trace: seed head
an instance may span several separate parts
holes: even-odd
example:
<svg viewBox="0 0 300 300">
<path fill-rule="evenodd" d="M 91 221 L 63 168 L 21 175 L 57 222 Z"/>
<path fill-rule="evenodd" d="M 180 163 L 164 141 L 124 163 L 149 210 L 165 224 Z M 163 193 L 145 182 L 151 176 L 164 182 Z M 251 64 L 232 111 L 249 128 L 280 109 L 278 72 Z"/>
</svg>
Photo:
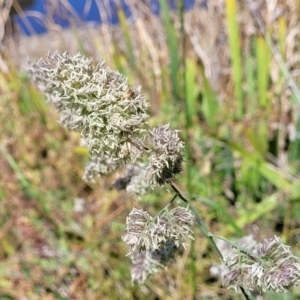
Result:
<svg viewBox="0 0 300 300">
<path fill-rule="evenodd" d="M 50 52 L 46 60 L 41 59 L 31 67 L 30 73 L 33 79 L 41 90 L 46 94 L 48 101 L 53 102 L 55 106 L 62 114 L 61 121 L 64 126 L 69 129 L 81 132 L 81 144 L 89 148 L 90 154 L 93 159 L 99 157 L 109 157 L 114 159 L 121 158 L 124 163 L 131 160 L 132 156 L 136 156 L 137 151 L 135 141 L 143 131 L 148 118 L 147 110 L 148 105 L 140 91 L 140 87 L 129 87 L 126 78 L 118 72 L 112 70 L 103 63 L 93 66 L 91 59 L 88 59 L 79 53 L 73 56 L 66 52 L 62 54 L 56 52 L 52 54 Z"/>
<path fill-rule="evenodd" d="M 160 271 L 171 262 L 175 260 L 176 252 L 177 254 L 178 248 L 173 240 L 168 240 L 163 247 L 152 252 L 148 251 L 144 251 L 140 253 L 136 253 L 132 255 L 131 260 L 132 258 L 132 268 L 131 272 L 132 282 L 133 283 L 143 284 L 149 277 L 156 273 Z"/>
<path fill-rule="evenodd" d="M 293 286 L 298 286 L 300 281 L 300 262 L 298 258 L 294 256 L 287 245 L 284 245 L 280 238 L 276 237 L 267 239 L 262 242 L 250 248 L 246 248 L 238 250 L 233 250 L 230 256 L 227 257 L 223 271 L 222 277 L 224 285 L 235 289 L 236 291 L 240 285 L 247 291 L 251 291 L 255 289 L 261 292 L 264 292 L 268 290 L 278 292 L 284 292 Z"/>
<path fill-rule="evenodd" d="M 146 179 L 146 165 L 143 163 L 133 163 L 135 164 L 130 164 L 126 166 L 125 172 L 123 177 L 119 178 L 114 184 L 115 188 L 119 190 L 124 189 L 129 193 L 134 195 L 140 198 L 148 192 L 151 191 L 151 187 L 150 187 L 148 182 Z"/>
<path fill-rule="evenodd" d="M 182 152 L 184 148 L 184 143 L 180 139 L 178 134 L 179 130 L 171 130 L 169 124 L 165 125 L 160 125 L 155 128 L 149 132 L 146 139 L 149 145 L 150 150 L 149 161 L 149 165 L 147 168 L 147 173 L 146 175 L 151 185 L 155 185 L 157 184 L 162 185 L 166 183 L 171 183 L 175 181 L 175 176 L 182 171 L 182 160 L 183 162 Z"/>
<path fill-rule="evenodd" d="M 245 248 L 250 249 L 258 243 L 254 239 L 253 235 L 248 235 L 243 237 L 236 241 L 236 245 L 240 248 Z M 223 257 L 226 258 L 231 256 L 233 250 L 231 245 L 223 240 L 217 239 L 216 244 Z M 210 269 L 210 274 L 214 277 L 221 278 L 222 276 L 222 271 L 224 267 L 224 265 L 220 264 L 214 264 Z"/>
<path fill-rule="evenodd" d="M 117 169 L 123 164 L 121 159 L 104 156 L 105 157 L 99 157 L 92 159 L 87 163 L 85 167 L 85 171 L 82 179 L 88 182 L 94 182 L 96 178 L 102 175 L 106 175 L 111 173 Z"/>
<path fill-rule="evenodd" d="M 188 238 L 193 239 L 192 233 L 192 229 L 191 229 L 195 222 L 195 217 L 191 211 L 187 208 L 177 207 L 169 211 L 166 207 L 163 212 L 154 218 L 153 218 L 146 212 L 142 210 L 133 209 L 127 218 L 126 223 L 127 224 L 126 233 L 122 238 L 127 243 L 130 248 L 130 254 L 135 253 L 139 253 L 144 251 L 148 251 L 152 252 L 163 247 L 168 240 L 172 240 L 178 248 L 181 244 L 184 248 Z"/>
</svg>

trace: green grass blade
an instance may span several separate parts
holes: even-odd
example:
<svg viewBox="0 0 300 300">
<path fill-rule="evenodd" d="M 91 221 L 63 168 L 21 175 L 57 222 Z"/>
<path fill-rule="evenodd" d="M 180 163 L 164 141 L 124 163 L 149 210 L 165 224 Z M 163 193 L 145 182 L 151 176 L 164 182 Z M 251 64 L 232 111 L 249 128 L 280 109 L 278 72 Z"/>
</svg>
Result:
<svg viewBox="0 0 300 300">
<path fill-rule="evenodd" d="M 160 0 L 161 9 L 162 17 L 164 24 L 166 32 L 168 46 L 169 50 L 170 60 L 170 76 L 172 87 L 172 94 L 175 101 L 180 98 L 180 84 L 181 80 L 179 72 L 180 60 L 178 53 L 178 40 L 174 26 L 171 19 L 170 13 L 170 9 L 168 5 L 166 0 Z"/>
<path fill-rule="evenodd" d="M 121 50 L 120 50 L 116 41 L 113 41 L 112 48 L 113 48 L 112 53 L 113 51 L 113 59 L 115 67 L 123 74 L 127 76 L 128 72 L 128 68 L 126 66 L 126 60 L 125 56 L 121 53 Z"/>
<path fill-rule="evenodd" d="M 230 46 L 231 56 L 233 71 L 234 84 L 236 101 L 237 101 L 237 111 L 238 109 L 237 115 L 240 119 L 243 116 L 244 112 L 243 94 L 242 85 L 242 60 L 240 50 L 241 44 L 240 46 L 239 28 L 237 20 L 237 12 L 236 14 L 237 9 L 236 0 L 226 0 L 226 17 L 228 32 L 229 42 Z"/>
<path fill-rule="evenodd" d="M 56 235 L 59 239 L 62 235 L 62 229 L 59 225 L 51 215 L 47 206 L 45 205 L 44 204 L 42 199 L 41 201 L 41 197 L 27 179 L 26 179 L 17 163 L 7 150 L 5 146 L 0 144 L 0 151 L 9 164 L 11 168 L 15 173 L 19 181 L 25 195 L 28 199 L 36 199 L 35 205 L 36 211 L 40 214 L 41 218 L 45 218 L 53 227 Z"/>
<path fill-rule="evenodd" d="M 249 163 L 255 164 L 258 172 L 271 183 L 277 188 L 289 193 L 294 190 L 294 185 L 298 182 L 289 175 L 287 175 L 284 171 L 265 161 L 263 157 L 257 152 L 251 152 L 246 149 L 242 146 L 232 141 L 223 139 L 215 138 L 220 142 L 222 142 L 229 147 L 231 151 L 236 152 L 244 159 L 249 161 Z M 294 193 L 299 194 L 295 190 Z M 213 135 L 212 136 L 214 139 Z"/>
<path fill-rule="evenodd" d="M 203 89 L 202 94 L 203 92 L 203 97 L 202 110 L 206 120 L 210 127 L 213 129 L 216 127 L 216 115 L 218 111 L 218 102 L 216 97 L 205 75 L 204 69 L 203 66 L 200 66 L 200 71 L 202 76 L 203 82 Z"/>
<path fill-rule="evenodd" d="M 279 33 L 278 31 L 279 37 L 278 35 L 279 43 L 279 50 L 282 57 L 286 56 L 285 55 L 286 44 L 287 30 L 287 25 L 285 19 L 282 17 L 279 18 L 278 27 L 279 25 L 278 29 Z"/>
<path fill-rule="evenodd" d="M 196 65 L 194 60 L 192 59 L 187 59 L 186 61 L 185 76 L 185 96 L 186 114 L 186 118 L 187 126 L 188 128 L 192 127 L 193 123 L 193 120 L 197 111 L 196 104 L 198 89 L 196 83 Z"/>
<path fill-rule="evenodd" d="M 118 8 L 117 12 L 119 21 L 120 22 L 120 26 L 123 32 L 123 34 L 127 48 L 127 57 L 131 66 L 131 67 L 134 71 L 136 68 L 136 64 L 134 54 L 134 49 L 130 33 L 130 29 L 124 12 L 122 9 L 123 8 Z"/>
<path fill-rule="evenodd" d="M 236 223 L 239 228 L 243 228 L 248 224 L 252 224 L 257 220 L 269 214 L 277 207 L 280 200 L 282 196 L 280 193 L 276 193 L 269 196 L 265 198 L 259 203 L 255 203 L 251 208 L 247 207 L 247 209 L 243 208 L 243 209 L 237 211 L 238 216 L 236 220 Z M 232 230 L 229 226 L 225 226 L 228 231 L 232 231 Z"/>
<path fill-rule="evenodd" d="M 249 57 L 246 57 L 246 74 L 247 92 L 247 96 L 248 104 L 247 108 L 248 108 L 250 114 L 252 114 L 256 111 L 257 107 L 256 92 L 256 84 L 254 70 L 254 60 L 251 56 L 247 56 Z"/>
<path fill-rule="evenodd" d="M 270 49 L 269 48 L 263 36 L 259 36 L 257 39 L 256 44 L 257 66 L 257 78 L 259 97 L 259 103 L 262 108 L 266 108 L 268 105 L 267 94 L 269 79 L 269 66 L 271 55 Z"/>
<path fill-rule="evenodd" d="M 284 191 L 290 192 L 291 191 L 292 183 L 289 179 L 287 179 L 285 174 L 282 171 L 271 164 L 263 160 L 263 158 L 257 153 L 252 153 L 248 151 L 242 147 L 237 144 L 236 144 L 229 142 L 229 146 L 233 151 L 237 151 L 243 158 L 249 160 L 254 163 L 256 164 L 257 169 L 259 173 L 275 186 L 279 189 L 286 190 Z"/>
<path fill-rule="evenodd" d="M 185 98 L 185 112 L 186 124 L 185 128 L 186 134 L 186 158 L 188 162 L 190 161 L 191 155 L 191 149 L 189 140 L 190 128 L 192 128 L 193 122 L 193 117 L 196 111 L 195 106 L 195 92 L 196 86 L 195 77 L 196 69 L 194 64 L 191 59 L 184 60 L 184 76 Z M 187 174 L 186 178 L 188 192 L 192 192 L 192 171 L 190 163 L 187 163 Z"/>
<path fill-rule="evenodd" d="M 238 225 L 235 219 L 228 213 L 227 208 L 215 201 L 202 197 L 196 196 L 195 194 L 195 198 L 199 198 L 201 202 L 206 204 L 210 206 L 211 208 L 216 210 L 222 217 L 226 222 L 228 228 L 230 228 L 230 230 L 241 236 L 243 235 L 243 231 L 241 226 L 240 228 L 240 225 Z"/>
</svg>

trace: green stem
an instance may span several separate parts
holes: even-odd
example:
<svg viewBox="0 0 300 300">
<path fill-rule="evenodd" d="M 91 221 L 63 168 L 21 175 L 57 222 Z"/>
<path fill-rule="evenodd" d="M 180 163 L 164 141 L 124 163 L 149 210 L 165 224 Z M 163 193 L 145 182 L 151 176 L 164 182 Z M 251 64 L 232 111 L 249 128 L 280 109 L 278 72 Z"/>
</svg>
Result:
<svg viewBox="0 0 300 300">
<path fill-rule="evenodd" d="M 189 206 L 195 215 L 197 219 L 197 222 L 198 226 L 204 235 L 209 241 L 214 250 L 216 251 L 222 260 L 223 262 L 223 256 L 215 243 L 212 237 L 212 235 L 209 231 L 205 223 L 202 218 L 198 212 L 191 203 L 188 202 L 188 201 L 181 193 L 173 184 L 169 184 L 176 193 L 178 197 L 186 203 L 189 203 Z"/>
<path fill-rule="evenodd" d="M 163 212 L 167 211 L 169 210 L 167 210 L 171 203 L 168 204 L 154 216 L 154 219 L 163 213 Z"/>
<path fill-rule="evenodd" d="M 205 237 L 207 238 L 210 243 L 212 247 L 217 253 L 223 262 L 224 260 L 223 256 L 222 254 L 214 241 L 213 237 L 221 239 L 227 242 L 232 245 L 234 245 L 232 243 L 228 241 L 224 238 L 215 236 L 209 231 L 204 221 L 196 209 L 181 193 L 173 184 L 169 184 L 175 192 L 176 193 L 175 195 L 172 199 L 172 201 L 178 197 L 183 201 L 186 203 L 190 203 L 188 205 L 195 215 L 197 220 L 197 224 L 200 229 Z M 240 286 L 241 291 L 246 300 L 251 300 L 251 298 L 246 292 L 242 286 Z M 234 247 L 238 247 L 235 244 Z"/>
</svg>

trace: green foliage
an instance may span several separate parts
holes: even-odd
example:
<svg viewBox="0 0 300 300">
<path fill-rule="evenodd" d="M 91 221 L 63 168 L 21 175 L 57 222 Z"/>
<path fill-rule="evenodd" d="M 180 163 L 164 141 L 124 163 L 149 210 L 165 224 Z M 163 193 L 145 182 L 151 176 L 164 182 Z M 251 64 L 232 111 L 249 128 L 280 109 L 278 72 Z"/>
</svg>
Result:
<svg viewBox="0 0 300 300">
<path fill-rule="evenodd" d="M 160 0 L 161 9 L 162 17 L 164 24 L 166 32 L 166 37 L 170 58 L 170 66 L 169 64 L 170 72 L 169 71 L 172 88 L 172 95 L 175 102 L 180 100 L 180 88 L 182 86 L 177 84 L 181 81 L 179 69 L 180 65 L 180 60 L 178 52 L 178 39 L 176 31 L 174 26 L 171 20 L 170 11 L 169 7 L 166 0 Z"/>
<path fill-rule="evenodd" d="M 270 70 L 269 67 L 271 56 L 271 51 L 266 42 L 263 36 L 259 36 L 256 40 L 256 45 L 257 67 L 257 79 L 258 89 L 259 99 L 259 103 L 262 108 L 270 107 L 270 102 L 267 98 L 267 94 L 269 79 Z"/>
<path fill-rule="evenodd" d="M 241 47 L 240 39 L 239 34 L 239 26 L 237 20 L 237 4 L 235 0 L 226 0 L 226 17 L 228 33 L 233 71 L 233 76 L 235 92 L 235 95 L 237 103 L 237 116 L 241 119 L 244 112 L 244 103 L 242 85 L 243 78 L 242 67 L 242 60 L 240 51 Z"/>
</svg>

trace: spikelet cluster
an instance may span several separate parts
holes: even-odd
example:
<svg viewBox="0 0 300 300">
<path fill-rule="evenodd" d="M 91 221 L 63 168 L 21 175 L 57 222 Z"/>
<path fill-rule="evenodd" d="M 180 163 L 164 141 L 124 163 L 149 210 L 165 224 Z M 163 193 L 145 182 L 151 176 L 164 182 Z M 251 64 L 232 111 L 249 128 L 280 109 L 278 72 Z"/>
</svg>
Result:
<svg viewBox="0 0 300 300">
<path fill-rule="evenodd" d="M 81 145 L 88 147 L 92 159 L 99 158 L 110 158 L 114 160 L 121 159 L 123 164 L 137 158 L 142 150 L 136 145 L 140 145 L 139 135 L 144 131 L 144 127 L 147 122 L 148 116 L 147 112 L 148 104 L 140 91 L 140 87 L 130 87 L 125 77 L 118 72 L 112 70 L 103 63 L 94 66 L 91 59 L 86 58 L 79 53 L 73 56 L 66 52 L 62 54 L 56 53 L 49 53 L 46 60 L 42 59 L 32 66 L 30 72 L 31 76 L 38 86 L 45 94 L 47 98 L 61 113 L 61 122 L 64 127 L 81 132 Z"/>
<path fill-rule="evenodd" d="M 250 249 L 257 244 L 257 240 L 256 242 L 252 234 L 245 236 L 237 240 L 235 244 L 238 248 L 243 248 Z M 231 245 L 227 242 L 225 240 L 217 239 L 216 244 L 223 257 L 225 258 L 229 257 L 232 253 L 233 250 Z M 210 269 L 210 272 L 211 276 L 218 278 L 222 278 L 222 270 L 224 269 L 224 265 L 222 264 L 213 264 Z"/>
<path fill-rule="evenodd" d="M 159 125 L 152 130 L 148 132 L 147 137 L 147 145 L 150 149 L 149 162 L 146 175 L 151 185 L 155 185 L 157 184 L 162 185 L 166 183 L 173 183 L 175 180 L 175 176 L 182 171 L 182 164 L 183 158 L 182 154 L 184 147 L 184 143 L 180 139 L 178 133 L 180 131 L 170 129 L 169 123 L 165 125 Z"/>
<path fill-rule="evenodd" d="M 60 113 L 60 122 L 67 129 L 81 132 L 81 144 L 89 149 L 91 160 L 87 165 L 84 180 L 92 180 L 99 175 L 106 174 L 114 171 L 119 167 L 129 163 L 134 163 L 146 154 L 149 162 L 146 171 L 141 172 L 140 176 L 146 176 L 149 186 L 153 187 L 157 184 L 162 185 L 174 182 L 177 174 L 181 172 L 183 159 L 182 154 L 184 143 L 180 140 L 177 130 L 171 130 L 169 125 L 160 125 L 152 130 L 146 131 L 148 116 L 147 110 L 149 105 L 142 94 L 139 87 L 130 87 L 125 77 L 117 71 L 112 70 L 103 62 L 94 66 L 92 59 L 87 58 L 80 54 L 72 55 L 67 52 L 62 53 L 49 53 L 47 59 L 41 59 L 30 67 L 29 73 L 41 91 L 45 94 L 48 101 L 52 103 Z M 141 183 L 140 178 L 136 177 L 131 182 Z M 131 186 L 134 191 L 137 184 Z"/>
<path fill-rule="evenodd" d="M 135 162 L 137 163 L 128 164 L 125 169 L 124 176 L 118 179 L 114 184 L 114 185 L 117 190 L 121 190 L 124 189 L 129 193 L 134 195 L 138 198 L 140 198 L 148 192 L 151 191 L 151 187 L 146 179 L 146 165 L 145 163 Z"/>
<path fill-rule="evenodd" d="M 96 178 L 102 175 L 109 174 L 113 172 L 117 169 L 123 164 L 121 159 L 112 157 L 106 155 L 104 156 L 94 158 L 87 162 L 84 173 L 83 178 L 86 182 L 94 182 Z"/>
<path fill-rule="evenodd" d="M 146 211 L 133 208 L 126 220 L 126 232 L 122 237 L 124 241 L 130 248 L 130 254 L 139 253 L 144 251 L 148 251 L 152 252 L 163 247 L 167 241 L 172 240 L 178 248 L 181 244 L 184 248 L 188 238 L 193 239 L 192 233 L 192 228 L 195 222 L 195 217 L 188 207 L 176 207 L 170 211 L 166 209 L 159 215 L 154 218 L 149 215 Z"/>
<path fill-rule="evenodd" d="M 300 261 L 290 250 L 289 246 L 285 245 L 280 238 L 276 237 L 265 239 L 262 243 L 258 243 L 252 247 L 240 249 L 233 249 L 230 254 L 227 256 L 223 270 L 222 279 L 225 286 L 233 288 L 237 291 L 241 285 L 245 290 L 248 291 L 258 290 L 260 292 L 270 291 L 279 292 L 284 292 L 293 286 L 298 286 L 300 282 Z"/>
<path fill-rule="evenodd" d="M 132 262 L 132 268 L 131 273 L 132 283 L 142 284 L 151 276 L 159 272 L 166 267 L 169 263 L 173 262 L 178 251 L 178 247 L 173 240 L 168 240 L 161 248 L 153 251 L 144 251 L 140 253 L 134 253 L 131 258 Z"/>
</svg>

